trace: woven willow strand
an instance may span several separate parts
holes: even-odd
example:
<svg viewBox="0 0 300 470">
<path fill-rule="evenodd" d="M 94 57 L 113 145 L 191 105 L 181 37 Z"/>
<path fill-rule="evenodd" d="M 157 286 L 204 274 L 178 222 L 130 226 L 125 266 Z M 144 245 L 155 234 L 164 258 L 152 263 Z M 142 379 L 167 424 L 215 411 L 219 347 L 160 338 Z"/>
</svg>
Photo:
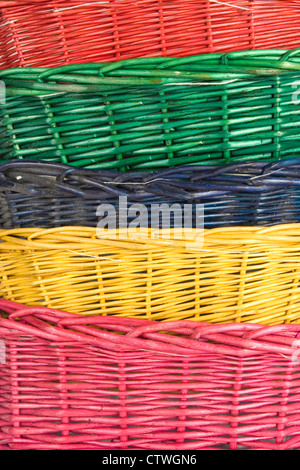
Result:
<svg viewBox="0 0 300 470">
<path fill-rule="evenodd" d="M 239 227 L 204 230 L 204 245 L 199 250 L 186 245 L 186 239 L 133 239 L 117 238 L 97 239 L 95 229 L 69 227 L 45 230 L 23 229 L 0 232 L 1 294 L 4 298 L 29 305 L 41 305 L 87 315 L 101 314 L 145 318 L 153 320 L 173 320 L 190 319 L 215 323 L 230 322 L 252 322 L 273 325 L 283 323 L 300 323 L 300 223 L 262 228 Z"/>
<path fill-rule="evenodd" d="M 41 159 L 46 161 L 67 163 L 74 166 L 103 169 L 137 170 L 156 169 L 188 164 L 220 164 L 259 159 L 275 161 L 300 155 L 300 105 L 297 99 L 297 84 L 300 79 L 300 62 L 299 51 L 269 50 L 206 55 L 173 59 L 167 58 L 134 59 L 107 64 L 90 64 L 72 65 L 56 68 L 22 68 L 0 71 L 0 78 L 6 84 L 7 102 L 0 110 L 2 114 L 0 141 L 0 156 L 1 160 L 20 159 Z"/>
</svg>

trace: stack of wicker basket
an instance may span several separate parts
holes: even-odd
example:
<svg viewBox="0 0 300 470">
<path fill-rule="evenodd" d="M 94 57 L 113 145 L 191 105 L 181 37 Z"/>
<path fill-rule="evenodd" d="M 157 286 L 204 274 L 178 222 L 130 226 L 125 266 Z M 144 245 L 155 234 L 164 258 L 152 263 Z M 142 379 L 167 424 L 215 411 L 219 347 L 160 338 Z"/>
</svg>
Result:
<svg viewBox="0 0 300 470">
<path fill-rule="evenodd" d="M 293 0 L 88 0 L 8 0 L 0 2 L 0 241 L 1 288 L 0 311 L 0 449 L 96 449 L 101 450 L 300 449 L 299 407 L 300 385 L 300 2 Z M 163 210 L 169 211 L 169 227 L 158 214 L 154 228 L 152 210 Z"/>
</svg>

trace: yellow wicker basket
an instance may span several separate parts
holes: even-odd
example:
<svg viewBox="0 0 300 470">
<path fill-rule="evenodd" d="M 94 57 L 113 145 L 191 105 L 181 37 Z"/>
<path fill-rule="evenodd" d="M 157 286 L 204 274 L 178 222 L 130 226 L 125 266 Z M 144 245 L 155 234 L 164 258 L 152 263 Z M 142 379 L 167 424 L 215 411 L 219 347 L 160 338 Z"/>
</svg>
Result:
<svg viewBox="0 0 300 470">
<path fill-rule="evenodd" d="M 83 227 L 67 227 L 44 230 L 28 229 L 0 230 L 1 294 L 4 298 L 29 305 L 42 305 L 87 315 L 101 314 L 145 318 L 153 320 L 174 320 L 189 319 L 216 323 L 229 322 L 252 322 L 273 325 L 281 323 L 300 323 L 300 223 L 262 228 L 239 227 L 204 230 L 204 243 L 198 245 L 187 242 L 186 238 L 179 239 L 149 238 L 126 238 L 123 233 L 115 234 L 108 232 L 104 238 L 97 237 L 96 229 Z M 163 235 L 158 231 L 157 237 Z"/>
</svg>

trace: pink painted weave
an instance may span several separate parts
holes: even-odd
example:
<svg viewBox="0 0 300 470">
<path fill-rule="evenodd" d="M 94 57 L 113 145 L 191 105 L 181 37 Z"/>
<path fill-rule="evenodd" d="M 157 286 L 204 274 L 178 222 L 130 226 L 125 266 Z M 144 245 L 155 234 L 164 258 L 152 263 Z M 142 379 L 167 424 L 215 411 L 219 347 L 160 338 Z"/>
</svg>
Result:
<svg viewBox="0 0 300 470">
<path fill-rule="evenodd" d="M 252 324 L 236 324 L 212 325 L 187 321 L 162 323 L 116 317 L 82 317 L 40 307 L 24 307 L 9 301 L 0 300 L 0 310 L 10 313 L 9 319 L 0 318 L 0 338 L 6 345 L 6 363 L 1 365 L 0 386 L 0 449 L 144 449 L 184 450 L 205 449 L 300 449 L 300 366 L 296 341 L 300 334 L 300 325 L 284 325 L 269 327 Z"/>
</svg>

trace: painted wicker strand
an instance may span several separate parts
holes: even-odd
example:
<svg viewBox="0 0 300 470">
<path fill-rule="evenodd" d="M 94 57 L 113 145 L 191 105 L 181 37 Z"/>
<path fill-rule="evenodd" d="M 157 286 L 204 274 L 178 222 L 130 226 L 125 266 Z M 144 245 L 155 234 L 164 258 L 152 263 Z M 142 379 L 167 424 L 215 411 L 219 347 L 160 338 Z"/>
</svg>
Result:
<svg viewBox="0 0 300 470">
<path fill-rule="evenodd" d="M 298 49 L 294 51 L 277 50 L 236 52 L 228 54 L 212 54 L 175 59 L 163 58 L 134 59 L 107 64 L 90 64 L 72 65 L 56 68 L 22 68 L 0 71 L 0 78 L 6 86 L 6 103 L 0 107 L 1 122 L 0 129 L 0 160 L 35 159 L 62 163 L 94 169 L 149 170 L 188 164 L 225 164 L 250 160 L 275 160 L 298 157 L 300 149 L 299 125 L 300 111 L 298 87 L 300 78 L 300 58 Z"/>
<path fill-rule="evenodd" d="M 284 325 L 272 327 L 250 324 L 209 325 L 186 321 L 165 323 L 162 332 L 160 323 L 131 319 L 96 317 L 88 319 L 45 308 L 30 308 L 0 300 L 0 309 L 10 314 L 10 319 L 0 318 L 0 336 L 5 346 L 5 364 L 0 364 L 0 447 L 14 450 L 35 449 L 103 449 L 107 450 L 146 449 L 180 450 L 203 449 L 257 449 L 284 450 L 300 448 L 299 414 L 299 379 L 300 375 L 299 348 L 300 325 Z"/>
<path fill-rule="evenodd" d="M 184 204 L 193 204 L 192 226 L 197 227 L 196 204 L 204 204 L 204 228 L 215 228 L 223 226 L 262 226 L 300 222 L 300 166 L 299 159 L 270 163 L 256 162 L 236 164 L 222 167 L 188 166 L 152 173 L 143 172 L 129 173 L 76 169 L 65 165 L 26 161 L 14 161 L 0 165 L 0 228 L 16 228 L 37 227 L 50 228 L 68 225 L 96 227 L 101 217 L 97 210 L 100 204 L 112 204 L 118 217 L 121 198 L 127 197 L 127 211 L 136 203 L 143 203 L 147 208 L 150 215 L 152 204 L 180 204 L 181 212 L 178 217 L 182 220 Z M 171 226 L 178 221 L 175 213 L 170 212 Z M 150 216 L 146 222 L 151 227 Z M 129 217 L 128 224 L 133 219 Z"/>
<path fill-rule="evenodd" d="M 179 239 L 178 233 L 157 232 L 152 237 L 145 232 L 139 234 L 109 231 L 98 238 L 96 228 L 68 227 L 44 230 L 30 229 L 0 230 L 1 294 L 4 298 L 30 305 L 40 305 L 88 315 L 134 317 L 155 320 L 176 320 L 189 319 L 213 323 L 236 322 L 252 322 L 272 325 L 284 323 L 300 323 L 300 224 L 256 228 L 238 227 L 205 230 L 203 244 L 198 230 L 192 230 Z"/>
<path fill-rule="evenodd" d="M 107 62 L 116 60 L 149 56 L 183 56 L 208 52 L 220 52 L 246 49 L 293 48 L 300 45 L 299 17 L 300 11 L 299 2 L 294 0 L 230 0 L 226 1 L 204 0 L 137 0 L 133 1 L 107 0 L 92 0 L 86 1 L 80 0 L 0 1 L 0 68 L 23 66 L 56 66 L 73 63 L 103 61 Z"/>
</svg>

